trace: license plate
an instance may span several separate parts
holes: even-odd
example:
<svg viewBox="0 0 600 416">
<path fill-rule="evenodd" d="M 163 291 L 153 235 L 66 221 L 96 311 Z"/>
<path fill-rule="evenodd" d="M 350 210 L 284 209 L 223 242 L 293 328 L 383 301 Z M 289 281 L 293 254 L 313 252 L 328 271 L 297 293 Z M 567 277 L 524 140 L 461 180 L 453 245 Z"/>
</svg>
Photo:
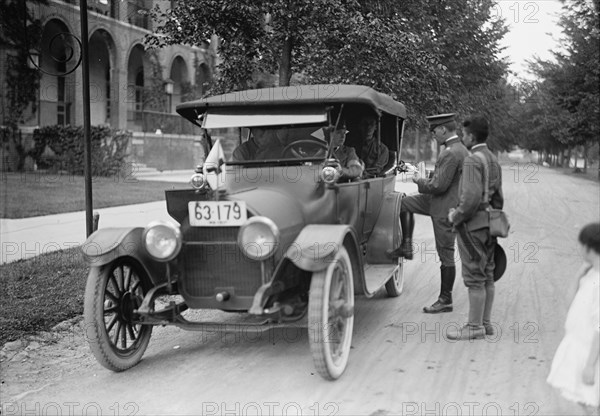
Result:
<svg viewBox="0 0 600 416">
<path fill-rule="evenodd" d="M 191 226 L 240 226 L 247 221 L 246 201 L 192 201 L 188 203 L 189 220 Z"/>
</svg>

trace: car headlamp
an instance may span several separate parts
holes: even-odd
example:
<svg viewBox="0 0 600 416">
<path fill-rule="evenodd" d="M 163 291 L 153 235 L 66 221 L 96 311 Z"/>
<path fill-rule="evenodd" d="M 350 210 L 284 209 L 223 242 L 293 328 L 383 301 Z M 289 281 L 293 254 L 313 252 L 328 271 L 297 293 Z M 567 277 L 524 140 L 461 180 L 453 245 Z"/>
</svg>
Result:
<svg viewBox="0 0 600 416">
<path fill-rule="evenodd" d="M 179 252 L 182 246 L 182 236 L 179 228 L 170 223 L 161 221 L 156 221 L 151 223 L 144 229 L 143 236 L 143 244 L 150 255 L 157 260 L 162 261 L 168 261 L 173 259 Z"/>
<path fill-rule="evenodd" d="M 238 235 L 238 244 L 244 254 L 249 258 L 255 260 L 262 260 L 268 258 L 273 255 L 279 243 L 280 237 L 279 229 L 273 221 L 268 218 L 261 216 L 255 216 L 248 219 L 246 223 L 240 227 Z"/>
<path fill-rule="evenodd" d="M 190 180 L 190 182 L 191 186 L 195 189 L 200 190 L 206 187 L 207 183 L 205 176 L 201 173 L 196 173 L 194 174 L 193 174 Z"/>
</svg>

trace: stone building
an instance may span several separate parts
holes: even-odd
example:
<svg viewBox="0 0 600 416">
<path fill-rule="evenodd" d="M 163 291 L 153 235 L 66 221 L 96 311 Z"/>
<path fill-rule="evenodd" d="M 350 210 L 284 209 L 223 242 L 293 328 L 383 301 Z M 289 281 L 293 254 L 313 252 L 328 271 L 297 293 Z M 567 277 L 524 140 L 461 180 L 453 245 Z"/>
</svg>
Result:
<svg viewBox="0 0 600 416">
<path fill-rule="evenodd" d="M 155 155 L 158 160 L 161 153 L 189 155 L 192 147 L 192 136 L 198 134 L 198 129 L 175 113 L 175 106 L 184 100 L 198 97 L 210 86 L 216 63 L 216 39 L 197 46 L 177 45 L 155 50 L 147 50 L 143 43 L 145 35 L 153 32 L 153 22 L 145 12 L 156 6 L 165 9 L 174 6 L 175 2 L 162 0 L 88 0 L 91 124 L 129 130 L 135 132 L 130 153 L 133 160 L 155 166 L 161 169 L 178 168 L 189 165 L 192 161 L 150 161 Z M 59 124 L 83 125 L 82 67 L 75 68 L 81 52 L 76 38 L 81 38 L 79 0 L 50 0 L 47 5 L 26 2 L 34 16 L 40 20 L 43 28 L 41 43 L 32 53 L 31 65 L 37 64 L 42 69 L 36 112 L 29 111 L 23 117 L 21 130 L 26 136 L 39 126 Z M 10 59 L 10 50 L 3 50 L 2 58 Z M 4 85 L 4 71 L 0 71 L 0 85 Z M 164 147 L 168 141 L 170 149 Z"/>
</svg>

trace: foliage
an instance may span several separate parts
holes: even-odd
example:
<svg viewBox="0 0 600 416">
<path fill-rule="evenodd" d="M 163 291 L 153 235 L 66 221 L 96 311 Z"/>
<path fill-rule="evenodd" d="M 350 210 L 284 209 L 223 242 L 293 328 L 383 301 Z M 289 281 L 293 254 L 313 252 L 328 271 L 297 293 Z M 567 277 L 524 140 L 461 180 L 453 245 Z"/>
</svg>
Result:
<svg viewBox="0 0 600 416">
<path fill-rule="evenodd" d="M 453 111 L 464 114 L 478 110 L 487 106 L 490 100 L 498 99 L 498 94 L 502 89 L 503 78 L 507 71 L 507 63 L 497 57 L 502 50 L 498 44 L 508 30 L 504 21 L 494 16 L 495 1 L 489 0 L 465 0 L 461 2 L 428 2 L 420 0 L 407 0 L 400 2 L 393 0 L 378 0 L 378 5 L 372 13 L 394 22 L 396 28 L 416 36 L 423 42 L 423 47 L 437 58 L 443 65 L 443 75 L 445 83 L 440 83 L 431 98 L 433 108 L 427 110 L 424 114 Z M 364 11 L 372 10 L 374 2 L 367 0 L 361 1 Z M 413 57 L 409 54 L 403 56 L 409 60 Z"/>
<path fill-rule="evenodd" d="M 18 171 L 23 168 L 26 153 L 21 139 L 21 135 L 17 134 L 18 124 L 22 122 L 23 113 L 31 105 L 31 111 L 35 114 L 40 77 L 39 71 L 29 67 L 29 50 L 36 47 L 41 36 L 42 29 L 40 20 L 34 17 L 26 3 L 47 4 L 47 0 L 36 0 L 32 2 L 5 0 L 0 0 L 0 49 L 8 50 L 6 65 L 6 81 L 3 87 L 4 95 L 2 105 L 1 123 L 9 127 L 13 131 L 10 137 L 19 156 Z"/>
<path fill-rule="evenodd" d="M 69 126 L 55 125 L 40 128 L 35 130 L 33 135 L 34 147 L 30 152 L 39 167 L 55 170 L 64 170 L 72 174 L 83 174 L 84 168 L 83 126 Z M 92 147 L 92 174 L 98 176 L 108 176 L 118 174 L 125 164 L 126 153 L 131 133 L 127 131 L 116 130 L 103 126 L 92 126 L 90 132 Z M 51 157 L 47 156 L 47 147 L 54 153 Z"/>
<path fill-rule="evenodd" d="M 583 0 L 573 0 L 568 2 L 563 2 L 563 14 L 559 22 L 563 33 L 561 42 L 562 50 L 554 53 L 554 60 L 548 61 L 537 59 L 530 63 L 530 71 L 537 76 L 537 81 L 528 87 L 531 91 L 529 104 L 523 106 L 522 119 L 523 128 L 531 133 L 520 141 L 521 146 L 528 149 L 542 150 L 549 153 L 555 153 L 578 146 L 584 146 L 584 158 L 588 147 L 597 142 L 600 134 L 600 32 L 598 10 L 598 1 L 593 3 Z"/>
<path fill-rule="evenodd" d="M 202 86 L 197 84 L 193 84 L 189 82 L 183 82 L 181 85 L 181 94 L 182 102 L 186 102 L 191 101 L 202 98 Z"/>
<path fill-rule="evenodd" d="M 150 73 L 145 76 L 145 84 L 143 90 L 142 109 L 161 112 L 167 112 L 167 98 L 164 89 L 164 81 L 162 75 L 163 71 L 157 55 L 153 52 L 149 52 L 149 65 Z"/>
<path fill-rule="evenodd" d="M 254 87 L 257 74 L 278 74 L 279 85 L 286 86 L 295 78 L 304 83 L 354 83 L 372 86 L 407 103 L 410 117 L 424 123 L 424 116 L 439 111 L 459 111 L 480 106 L 471 96 L 500 81 L 507 65 L 497 58 L 498 44 L 506 29 L 502 20 L 491 21 L 493 2 L 489 0 L 467 0 L 463 2 L 428 2 L 424 0 L 410 0 L 399 2 L 392 0 L 367 1 L 351 0 L 236 0 L 192 0 L 178 2 L 177 7 L 168 10 L 154 9 L 152 15 L 157 23 L 157 32 L 145 38 L 149 46 L 158 47 L 180 43 L 198 45 L 215 34 L 221 41 L 218 52 L 221 59 L 216 87 L 211 93 L 244 89 Z"/>
</svg>

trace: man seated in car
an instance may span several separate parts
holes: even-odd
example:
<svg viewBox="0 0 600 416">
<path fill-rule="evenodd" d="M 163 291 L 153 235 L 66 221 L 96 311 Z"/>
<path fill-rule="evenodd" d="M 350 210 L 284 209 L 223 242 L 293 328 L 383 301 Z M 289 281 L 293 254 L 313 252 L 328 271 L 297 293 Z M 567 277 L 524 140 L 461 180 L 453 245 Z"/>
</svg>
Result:
<svg viewBox="0 0 600 416">
<path fill-rule="evenodd" d="M 283 146 L 287 139 L 287 129 L 283 128 L 268 126 L 270 127 L 253 127 L 251 133 L 252 137 L 247 141 L 238 146 L 233 152 L 232 157 L 233 161 L 261 160 L 270 159 L 281 157 Z"/>
<path fill-rule="evenodd" d="M 363 164 L 357 156 L 354 148 L 344 145 L 345 140 L 348 129 L 347 131 L 344 126 L 343 128 L 331 131 L 329 134 L 333 149 L 332 157 L 338 160 L 340 164 L 338 168 L 340 172 L 340 179 L 344 179 L 347 180 L 361 177 L 363 173 Z M 327 138 L 328 130 L 325 129 Z"/>
<path fill-rule="evenodd" d="M 378 142 L 377 137 L 375 134 L 377 126 L 377 120 L 375 116 L 371 115 L 368 115 L 360 121 L 360 129 L 363 136 L 362 147 L 359 151 L 359 157 L 364 162 L 365 166 L 363 177 L 367 178 L 371 178 L 381 174 L 384 167 L 388 163 L 389 153 L 388 149 L 385 144 Z"/>
</svg>

